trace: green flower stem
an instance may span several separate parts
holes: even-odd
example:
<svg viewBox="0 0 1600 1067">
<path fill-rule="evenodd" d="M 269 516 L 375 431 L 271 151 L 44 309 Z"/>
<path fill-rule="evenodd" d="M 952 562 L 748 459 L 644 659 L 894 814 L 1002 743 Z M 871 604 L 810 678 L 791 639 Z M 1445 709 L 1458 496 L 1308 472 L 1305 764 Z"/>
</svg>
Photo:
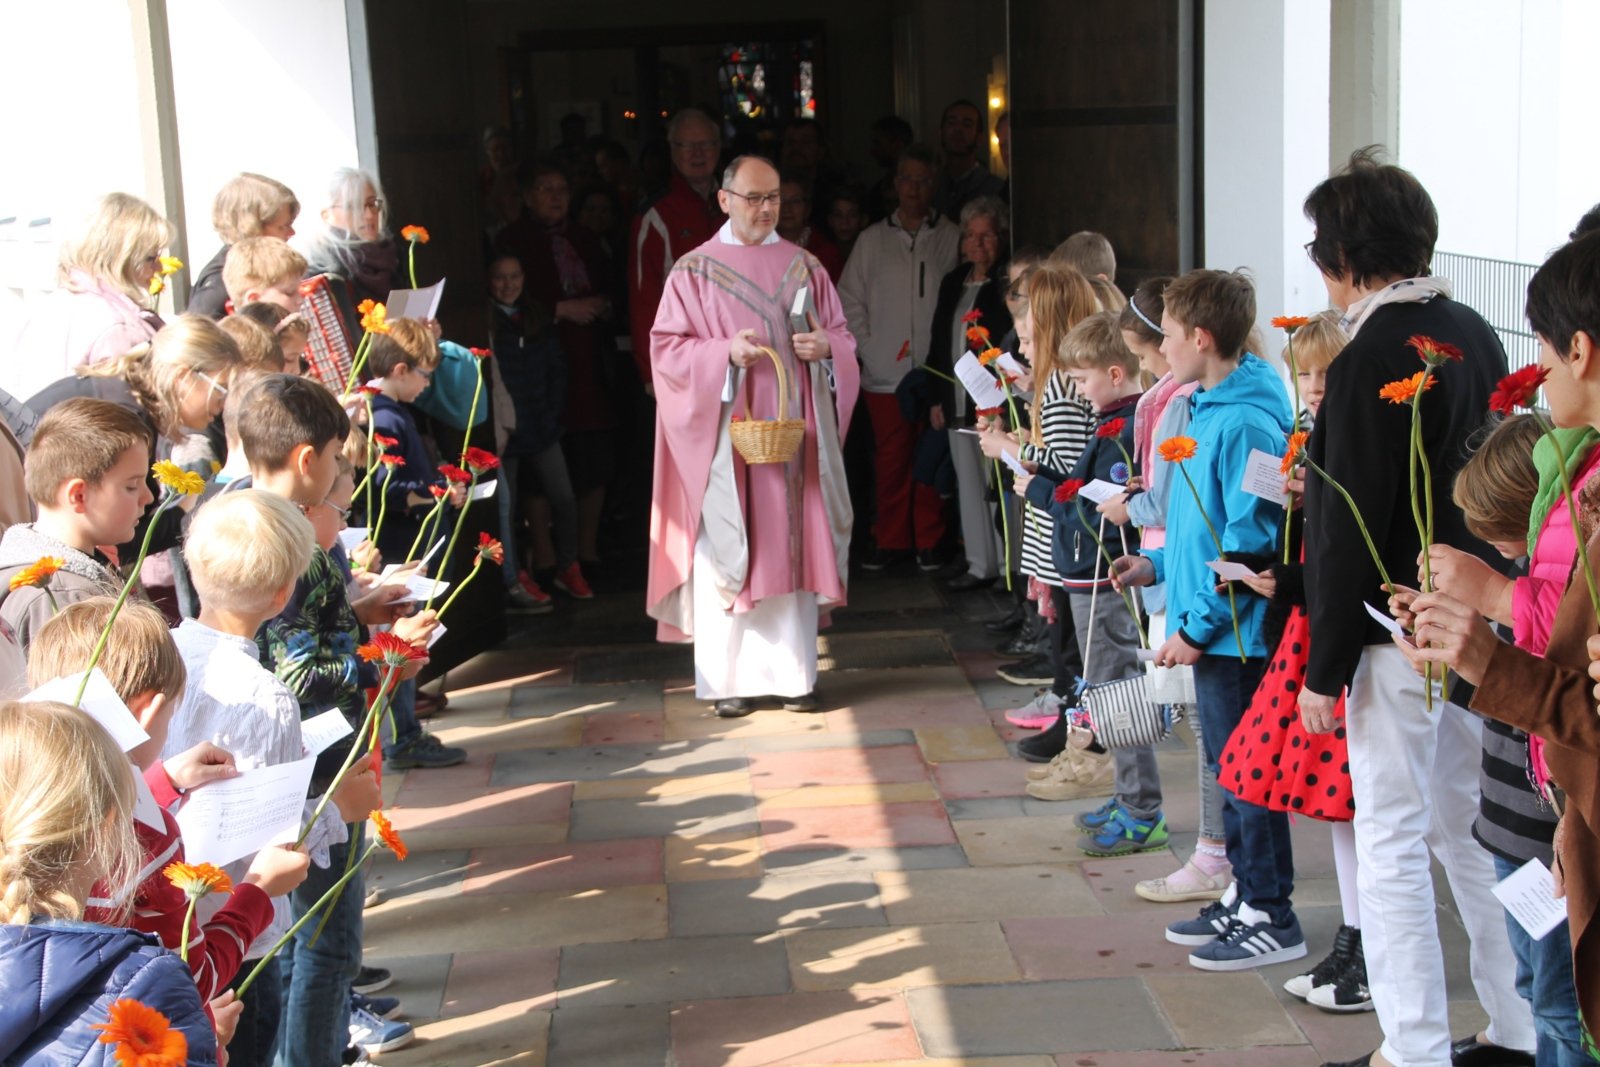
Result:
<svg viewBox="0 0 1600 1067">
<path fill-rule="evenodd" d="M 1173 464 L 1178 467 L 1193 497 L 1217 550 L 1219 558 L 1225 558 L 1225 552 L 1219 536 L 1211 520 L 1205 510 L 1197 489 L 1187 471 L 1186 467 L 1181 460 Z M 1241 662 L 1246 662 L 1247 658 L 1243 645 L 1233 583 L 1229 581 L 1227 585 L 1234 632 Z"/>
<path fill-rule="evenodd" d="M 1136 606 L 1130 589 L 1124 588 L 1119 592 L 1130 613 L 1140 640 L 1140 648 L 1149 649 L 1149 640 Z M 1114 570 L 1114 560 L 1099 534 L 1090 525 L 1080 509 L 1074 508 L 1080 523 L 1094 540 L 1100 555 L 1108 564 L 1108 579 Z"/>
<path fill-rule="evenodd" d="M 86 666 L 73 702 L 73 706 L 80 706 L 91 675 L 103 655 L 116 619 L 138 580 L 142 564 L 148 553 L 152 537 L 161 515 L 180 497 L 169 489 L 150 517 L 138 554 L 133 562 L 128 576 L 115 602 L 106 623 L 99 636 Z"/>
<path fill-rule="evenodd" d="M 1431 474 L 1423 447 L 1420 420 L 1420 401 L 1430 382 L 1433 367 L 1428 365 L 1411 400 L 1412 411 L 1409 447 L 1409 463 L 1411 507 L 1421 546 L 1422 572 L 1422 590 L 1429 593 L 1433 590 L 1430 552 L 1432 541 L 1432 497 Z M 1434 671 L 1432 662 L 1424 664 L 1425 698 L 1427 711 L 1432 712 Z M 1424 514 L 1422 501 L 1418 493 L 1418 465 L 1422 468 L 1428 513 Z"/>
<path fill-rule="evenodd" d="M 369 531 L 369 538 L 375 545 L 378 541 L 385 520 L 389 494 L 389 483 L 392 482 L 393 468 L 385 464 L 384 484 L 381 493 L 377 524 Z M 369 514 L 370 512 L 370 499 L 369 501 Z"/>
<path fill-rule="evenodd" d="M 351 500 L 352 505 L 358 500 L 368 488 L 374 472 L 374 436 L 375 432 L 374 417 L 370 396 L 362 394 L 363 401 L 367 417 L 366 449 L 365 454 L 365 468 L 362 480 L 352 495 Z"/>
<path fill-rule="evenodd" d="M 352 366 L 345 385 L 344 393 L 348 394 L 354 390 L 359 374 L 365 365 L 367 356 L 369 352 L 372 333 L 368 331 L 364 333 L 352 360 Z"/>
<path fill-rule="evenodd" d="M 483 369 L 483 359 L 474 355 L 477 373 L 477 379 L 464 434 L 462 449 L 462 465 L 465 466 L 465 457 L 470 444 L 471 435 L 475 424 L 478 407 L 482 392 L 484 376 Z"/>
<path fill-rule="evenodd" d="M 189 944 L 189 935 L 191 924 L 197 905 L 198 897 L 189 894 L 188 905 L 185 912 L 181 927 L 180 939 L 180 958 L 186 965 L 188 961 L 187 955 Z"/>
<path fill-rule="evenodd" d="M 458 539 L 468 511 L 472 503 L 472 493 L 478 483 L 479 473 L 474 469 L 471 473 L 471 480 L 466 492 L 466 497 L 462 504 L 450 539 L 446 547 L 445 553 L 441 561 L 441 572 L 446 563 L 452 558 L 453 551 Z M 431 609 L 434 599 L 437 594 L 437 583 L 424 606 L 424 611 Z"/>
<path fill-rule="evenodd" d="M 399 669 L 397 665 L 389 664 L 380 685 L 379 692 L 356 734 L 358 741 L 352 744 L 344 762 L 320 800 L 311 817 L 302 829 L 295 843 L 295 849 L 301 847 L 335 792 L 341 785 L 355 761 L 357 753 L 361 748 L 359 741 L 372 728 L 380 708 L 384 706 L 391 693 L 391 685 Z"/>
<path fill-rule="evenodd" d="M 1005 573 L 1006 587 L 1009 593 L 1012 589 L 1012 579 L 1009 550 L 1010 540 L 1007 509 L 1002 497 L 999 510 L 1002 522 L 1003 542 L 1003 556 L 1002 563 Z M 994 458 L 993 463 L 996 479 L 996 486 L 999 490 L 1003 485 L 1000 460 Z"/>
<path fill-rule="evenodd" d="M 359 862 L 347 871 L 274 945 L 261 959 L 236 989 L 236 997 L 242 999 L 261 971 L 305 925 L 309 920 L 326 906 L 330 907 L 359 869 Z M 374 840 L 368 847 L 361 859 L 363 863 L 381 844 L 381 840 Z"/>
<path fill-rule="evenodd" d="M 415 559 L 429 525 L 434 520 L 448 498 L 448 493 L 437 498 L 433 507 L 421 522 L 417 535 L 407 553 L 405 560 L 408 563 Z"/>
<path fill-rule="evenodd" d="M 408 271 L 411 289 L 416 289 L 417 285 L 415 271 L 415 250 L 418 242 L 414 239 L 409 241 L 408 262 Z"/>
<path fill-rule="evenodd" d="M 1293 391 L 1293 405 L 1291 435 L 1299 432 L 1302 400 L 1298 383 L 1298 369 L 1292 352 L 1292 341 L 1295 329 L 1287 328 L 1286 333 L 1285 359 L 1288 364 Z M 1285 504 L 1285 513 L 1283 543 L 1283 564 L 1289 564 L 1291 556 L 1291 528 L 1293 512 L 1292 506 Z"/>
<path fill-rule="evenodd" d="M 457 583 L 439 610 L 438 615 L 441 619 L 449 610 L 454 601 L 477 574 L 481 567 L 482 555 L 475 555 L 474 562 L 467 576 Z"/>
<path fill-rule="evenodd" d="M 1394 587 L 1362 517 L 1353 499 L 1345 488 L 1319 466 L 1302 454 L 1301 459 L 1310 469 L 1320 477 L 1343 498 L 1349 507 L 1374 563 L 1380 575 L 1385 591 L 1393 593 Z"/>
<path fill-rule="evenodd" d="M 921 369 L 956 385 L 960 384 L 956 378 L 924 363 L 914 365 Z"/>
</svg>

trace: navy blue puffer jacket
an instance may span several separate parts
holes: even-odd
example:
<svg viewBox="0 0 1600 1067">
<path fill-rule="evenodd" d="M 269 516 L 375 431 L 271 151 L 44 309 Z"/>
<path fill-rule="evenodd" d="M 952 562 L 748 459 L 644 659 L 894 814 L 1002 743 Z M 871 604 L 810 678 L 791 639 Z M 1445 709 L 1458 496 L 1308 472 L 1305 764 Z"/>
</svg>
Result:
<svg viewBox="0 0 1600 1067">
<path fill-rule="evenodd" d="M 93 1026 L 107 1022 L 111 1004 L 122 997 L 132 998 L 164 1014 L 188 1039 L 188 1067 L 217 1067 L 215 1035 L 188 968 L 177 955 L 159 947 L 154 937 L 126 929 L 79 922 L 52 921 L 26 926 L 0 925 L 0 1065 L 113 1066 L 114 1046 L 99 1043 Z"/>
</svg>

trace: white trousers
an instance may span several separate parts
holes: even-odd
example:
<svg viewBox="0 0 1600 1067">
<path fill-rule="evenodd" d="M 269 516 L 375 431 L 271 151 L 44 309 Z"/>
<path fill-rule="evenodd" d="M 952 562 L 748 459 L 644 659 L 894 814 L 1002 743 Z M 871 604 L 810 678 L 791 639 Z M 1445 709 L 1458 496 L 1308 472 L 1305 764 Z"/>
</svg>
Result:
<svg viewBox="0 0 1600 1067">
<path fill-rule="evenodd" d="M 958 505 L 969 573 L 980 578 L 994 579 L 1000 576 L 1003 563 L 1001 542 L 994 528 L 995 515 L 986 495 L 988 474 L 994 463 L 983 456 L 976 436 L 949 431 L 951 457 L 956 476 Z M 1013 525 L 1010 534 L 1012 541 L 1020 545 L 1020 530 Z"/>
<path fill-rule="evenodd" d="M 1478 811 L 1482 723 L 1460 707 L 1444 702 L 1436 692 L 1431 712 L 1426 708 L 1423 682 L 1396 647 L 1370 646 L 1365 651 L 1347 696 L 1347 737 L 1356 808 L 1354 821 L 1362 934 L 1369 984 L 1384 1037 L 1381 1054 L 1396 1067 L 1451 1067 L 1444 969 L 1429 852 L 1442 863 L 1470 942 L 1470 971 L 1475 990 L 1490 1020 L 1488 1038 L 1504 1046 L 1531 1052 L 1535 1043 L 1531 1011 L 1514 989 L 1516 966 L 1507 936 L 1504 911 L 1490 891 L 1496 880 L 1492 858 L 1469 833 Z"/>
<path fill-rule="evenodd" d="M 735 615 L 726 611 L 713 579 L 703 526 L 696 544 L 695 560 L 690 579 L 693 590 L 696 699 L 707 700 L 760 696 L 799 697 L 814 691 L 817 673 L 818 610 L 815 593 L 802 592 L 764 598 L 748 612 Z"/>
</svg>

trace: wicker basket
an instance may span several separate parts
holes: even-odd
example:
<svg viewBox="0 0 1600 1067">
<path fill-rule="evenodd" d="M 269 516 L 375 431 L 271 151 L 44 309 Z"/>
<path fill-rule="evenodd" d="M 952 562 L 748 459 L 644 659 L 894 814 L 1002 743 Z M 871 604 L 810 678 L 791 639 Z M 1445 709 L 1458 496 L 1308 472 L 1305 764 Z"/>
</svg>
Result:
<svg viewBox="0 0 1600 1067">
<path fill-rule="evenodd" d="M 748 392 L 745 396 L 745 415 L 730 422 L 729 433 L 733 444 L 747 464 L 787 463 L 796 455 L 804 438 L 806 427 L 805 419 L 788 419 L 787 377 L 781 358 L 771 349 L 763 346 L 762 350 L 771 361 L 776 372 L 778 389 L 778 410 L 776 420 L 755 420 L 750 418 Z"/>
</svg>

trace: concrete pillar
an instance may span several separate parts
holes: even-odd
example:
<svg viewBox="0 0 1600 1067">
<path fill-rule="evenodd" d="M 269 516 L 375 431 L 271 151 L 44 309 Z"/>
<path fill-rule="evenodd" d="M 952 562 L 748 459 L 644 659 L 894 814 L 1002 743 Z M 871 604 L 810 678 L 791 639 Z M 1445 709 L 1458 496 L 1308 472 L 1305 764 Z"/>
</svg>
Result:
<svg viewBox="0 0 1600 1067">
<path fill-rule="evenodd" d="M 1329 156 L 1330 170 L 1339 167 L 1353 150 L 1372 144 L 1385 145 L 1390 159 L 1398 158 L 1400 130 L 1401 0 L 1335 0 L 1330 13 Z"/>
<path fill-rule="evenodd" d="M 136 93 L 144 150 L 145 187 L 149 192 L 149 202 L 164 214 L 177 231 L 170 253 L 187 262 L 189 258 L 187 240 L 188 230 L 183 193 L 178 123 L 174 94 L 166 0 L 128 0 L 133 32 L 132 51 L 137 74 Z M 170 291 L 180 307 L 187 301 L 192 271 L 183 271 L 169 280 Z"/>
</svg>

